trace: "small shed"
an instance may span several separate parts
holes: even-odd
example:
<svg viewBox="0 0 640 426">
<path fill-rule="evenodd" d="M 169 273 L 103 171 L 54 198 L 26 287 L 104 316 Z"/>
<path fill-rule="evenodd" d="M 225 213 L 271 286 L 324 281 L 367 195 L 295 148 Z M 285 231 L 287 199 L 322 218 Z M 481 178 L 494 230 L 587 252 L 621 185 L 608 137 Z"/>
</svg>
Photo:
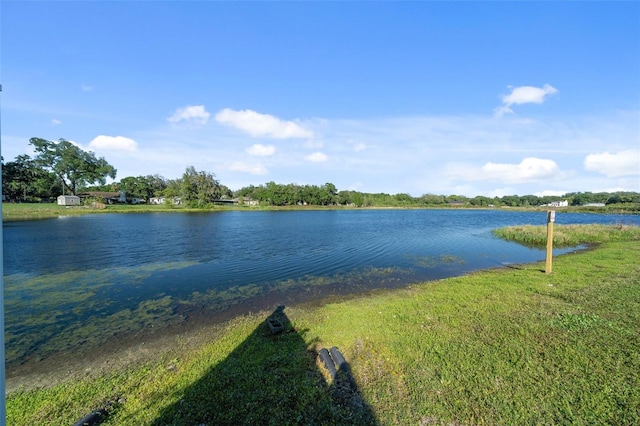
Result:
<svg viewBox="0 0 640 426">
<path fill-rule="evenodd" d="M 57 197 L 57 203 L 58 205 L 67 206 L 79 206 L 80 204 L 80 197 L 76 196 L 73 196 L 61 195 Z"/>
</svg>

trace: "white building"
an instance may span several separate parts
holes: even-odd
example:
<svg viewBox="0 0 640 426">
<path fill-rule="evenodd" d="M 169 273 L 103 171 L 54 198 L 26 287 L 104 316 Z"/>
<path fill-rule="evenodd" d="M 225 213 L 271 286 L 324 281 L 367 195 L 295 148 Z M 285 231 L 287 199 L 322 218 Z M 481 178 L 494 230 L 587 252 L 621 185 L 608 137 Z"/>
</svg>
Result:
<svg viewBox="0 0 640 426">
<path fill-rule="evenodd" d="M 553 207 L 568 207 L 568 200 L 564 200 L 562 201 L 555 201 L 548 204 L 548 206 Z"/>
<path fill-rule="evenodd" d="M 76 196 L 61 195 L 57 197 L 57 205 L 66 206 L 79 206 L 80 204 L 80 197 Z"/>
</svg>

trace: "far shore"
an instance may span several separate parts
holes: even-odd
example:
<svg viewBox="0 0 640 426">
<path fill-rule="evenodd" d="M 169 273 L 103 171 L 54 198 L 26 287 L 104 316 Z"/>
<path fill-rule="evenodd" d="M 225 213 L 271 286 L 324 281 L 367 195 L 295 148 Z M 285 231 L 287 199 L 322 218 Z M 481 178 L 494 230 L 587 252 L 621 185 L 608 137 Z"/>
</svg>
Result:
<svg viewBox="0 0 640 426">
<path fill-rule="evenodd" d="M 13 221 L 47 219 L 66 216 L 113 213 L 194 213 L 232 211 L 300 211 L 335 210 L 424 210 L 428 209 L 483 210 L 522 211 L 544 211 L 553 210 L 559 212 L 614 214 L 640 214 L 640 205 L 634 204 L 615 205 L 602 207 L 582 206 L 556 207 L 541 206 L 537 207 L 494 207 L 463 205 L 396 206 L 376 206 L 358 207 L 337 205 L 325 206 L 269 206 L 215 205 L 208 208 L 192 208 L 180 206 L 162 205 L 107 205 L 103 208 L 97 208 L 89 206 L 62 206 L 52 203 L 10 203 L 4 202 L 2 206 L 2 221 Z"/>
</svg>

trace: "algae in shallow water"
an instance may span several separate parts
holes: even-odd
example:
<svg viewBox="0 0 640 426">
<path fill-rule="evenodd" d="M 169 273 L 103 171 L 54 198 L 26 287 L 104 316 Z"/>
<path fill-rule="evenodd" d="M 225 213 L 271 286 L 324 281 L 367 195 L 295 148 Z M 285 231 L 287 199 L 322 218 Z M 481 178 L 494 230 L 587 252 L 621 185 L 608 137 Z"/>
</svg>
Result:
<svg viewBox="0 0 640 426">
<path fill-rule="evenodd" d="M 417 255 L 411 256 L 407 256 L 407 258 L 411 263 L 417 267 L 426 269 L 435 268 L 442 265 L 449 264 L 463 264 L 464 260 L 460 257 L 449 254 L 445 254 L 438 256 L 423 256 Z"/>
<path fill-rule="evenodd" d="M 35 276 L 20 274 L 5 276 L 5 337 L 7 361 L 8 365 L 34 353 L 41 357 L 46 354 L 70 348 L 81 344 L 102 343 L 115 334 L 136 331 L 148 326 L 150 316 L 160 323 L 169 321 L 163 317 L 170 317 L 173 313 L 167 314 L 167 302 L 160 297 L 161 303 L 153 309 L 162 309 L 154 314 L 144 305 L 147 301 L 117 299 L 119 286 L 132 286 L 141 284 L 151 274 L 160 270 L 180 269 L 195 264 L 192 262 L 175 262 L 149 265 L 98 270 L 73 271 Z"/>
<path fill-rule="evenodd" d="M 130 289 L 140 284 L 153 273 L 162 270 L 177 270 L 192 265 L 191 263 L 146 265 L 140 268 L 117 268 L 113 270 L 74 272 L 34 277 L 15 276 L 9 277 L 9 317 L 6 333 L 7 351 L 7 363 L 10 365 L 30 357 L 43 358 L 54 353 L 80 347 L 88 349 L 105 344 L 112 338 L 145 331 L 151 328 L 159 329 L 184 322 L 186 318 L 179 306 L 190 306 L 194 309 L 216 312 L 224 311 L 233 305 L 271 294 L 287 292 L 315 292 L 320 295 L 325 289 L 338 286 L 366 290 L 380 284 L 399 281 L 401 276 L 405 276 L 410 272 L 399 268 L 372 268 L 327 276 L 305 276 L 300 278 L 235 286 L 225 289 L 209 289 L 205 291 L 194 291 L 187 297 L 161 293 L 142 300 L 134 291 L 128 291 L 129 296 L 125 299 L 119 297 L 118 289 L 124 286 Z"/>
</svg>

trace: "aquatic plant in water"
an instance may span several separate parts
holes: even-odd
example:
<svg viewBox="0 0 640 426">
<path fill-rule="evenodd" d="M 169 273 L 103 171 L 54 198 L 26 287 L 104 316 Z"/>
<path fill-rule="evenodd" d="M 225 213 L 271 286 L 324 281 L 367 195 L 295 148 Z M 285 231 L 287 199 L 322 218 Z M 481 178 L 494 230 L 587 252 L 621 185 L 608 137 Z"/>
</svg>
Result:
<svg viewBox="0 0 640 426">
<path fill-rule="evenodd" d="M 194 291 L 185 296 L 161 293 L 142 299 L 135 293 L 136 288 L 153 273 L 162 270 L 179 270 L 194 263 L 181 263 L 146 265 L 138 268 L 129 267 L 106 270 L 77 271 L 31 277 L 13 275 L 7 277 L 7 297 L 6 358 L 9 366 L 21 363 L 29 359 L 42 359 L 58 352 L 82 349 L 86 351 L 107 343 L 111 339 L 142 332 L 153 328 L 157 330 L 187 321 L 185 313 L 190 309 L 202 312 L 222 312 L 234 305 L 265 296 L 289 293 L 296 293 L 322 295 L 333 289 L 366 290 L 400 282 L 411 273 L 399 268 L 371 268 L 326 276 L 306 275 L 300 278 L 233 286 L 226 289 L 210 288 L 205 291 Z"/>
<path fill-rule="evenodd" d="M 79 346 L 89 347 L 99 345 L 115 335 L 143 329 L 153 322 L 161 323 L 174 322 L 173 315 L 166 296 L 148 300 L 122 299 L 118 297 L 125 288 L 138 285 L 154 271 L 185 268 L 193 263 L 181 262 L 99 270 L 73 271 L 62 273 L 33 276 L 18 274 L 5 276 L 5 327 L 6 361 L 8 365 L 19 363 L 28 357 L 42 358 L 49 354 Z M 147 303 L 156 303 L 152 308 Z"/>
</svg>

